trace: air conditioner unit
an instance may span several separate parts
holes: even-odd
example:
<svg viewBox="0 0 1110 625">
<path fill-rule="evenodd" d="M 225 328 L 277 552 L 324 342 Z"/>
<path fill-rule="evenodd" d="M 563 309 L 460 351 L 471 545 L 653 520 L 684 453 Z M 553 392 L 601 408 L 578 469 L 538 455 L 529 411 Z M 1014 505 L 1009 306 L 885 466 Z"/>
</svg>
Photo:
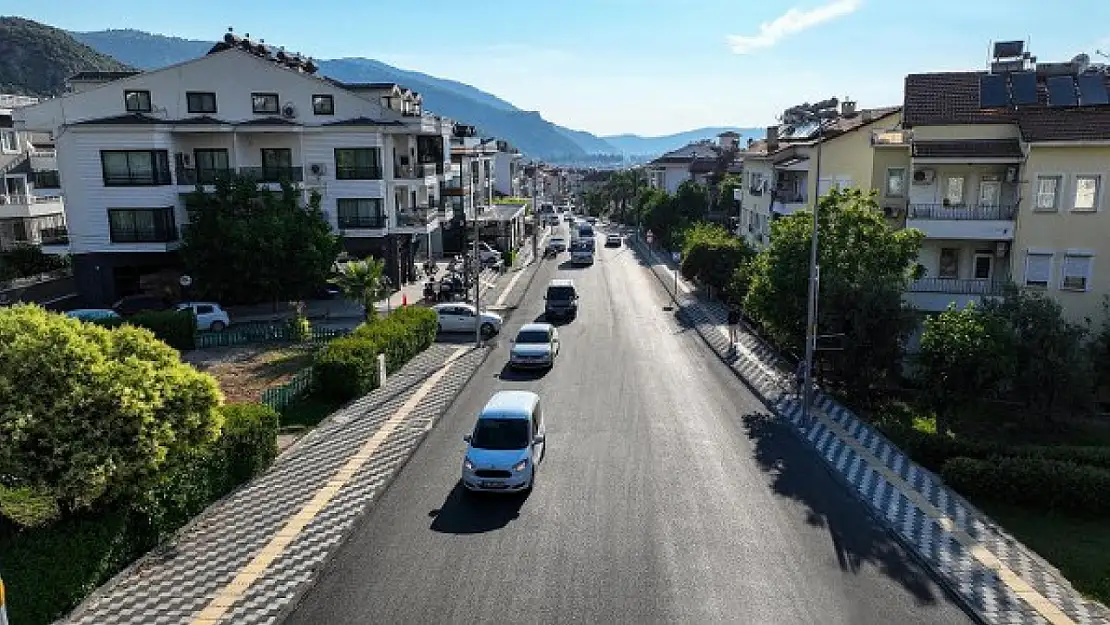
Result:
<svg viewBox="0 0 1110 625">
<path fill-rule="evenodd" d="M 1008 242 L 1001 241 L 996 243 L 995 250 L 995 256 L 999 258 L 1003 257 L 1007 254 L 1008 250 Z"/>
<path fill-rule="evenodd" d="M 319 177 L 320 176 L 326 175 L 327 171 L 326 164 L 322 163 L 314 163 L 309 165 L 309 170 L 311 175 Z"/>
<path fill-rule="evenodd" d="M 1005 176 L 1005 181 L 1008 183 L 1017 183 L 1018 169 L 1016 166 L 1011 166 L 1006 169 Z"/>
<path fill-rule="evenodd" d="M 916 169 L 913 174 L 913 184 L 918 185 L 929 185 L 934 183 L 936 175 L 936 170 L 929 168 L 924 168 L 920 169 Z"/>
<path fill-rule="evenodd" d="M 283 117 L 288 119 L 292 119 L 296 117 L 297 113 L 294 105 L 290 103 L 286 103 L 282 108 L 281 112 Z"/>
</svg>

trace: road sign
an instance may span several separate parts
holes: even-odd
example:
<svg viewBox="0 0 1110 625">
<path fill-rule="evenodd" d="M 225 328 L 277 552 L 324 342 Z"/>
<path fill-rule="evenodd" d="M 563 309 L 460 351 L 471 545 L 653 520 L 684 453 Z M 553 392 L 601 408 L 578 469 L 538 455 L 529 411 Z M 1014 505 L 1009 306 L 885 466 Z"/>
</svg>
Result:
<svg viewBox="0 0 1110 625">
<path fill-rule="evenodd" d="M 652 231 L 648 230 L 645 235 L 646 241 L 648 244 L 652 244 L 654 239 L 654 235 Z"/>
</svg>

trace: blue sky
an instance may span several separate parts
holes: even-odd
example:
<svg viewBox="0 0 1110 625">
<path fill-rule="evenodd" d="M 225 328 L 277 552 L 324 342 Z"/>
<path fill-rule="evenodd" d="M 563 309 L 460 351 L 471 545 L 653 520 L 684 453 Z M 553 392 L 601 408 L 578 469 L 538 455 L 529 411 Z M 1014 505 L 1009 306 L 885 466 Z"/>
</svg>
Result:
<svg viewBox="0 0 1110 625">
<path fill-rule="evenodd" d="M 211 41 L 231 27 L 319 58 L 362 56 L 474 85 L 555 122 L 601 134 L 664 134 L 710 125 L 764 126 L 786 107 L 802 102 L 849 96 L 863 106 L 899 104 L 905 73 L 983 68 L 991 39 L 1026 39 L 1041 61 L 1066 60 L 1080 52 L 1110 51 L 1110 2 L 1091 0 L 928 0 L 556 0 L 552 2 L 522 2 L 518 0 L 392 0 L 309 2 L 302 0 L 199 0 L 164 4 L 133 0 L 0 0 L 0 14 L 19 15 L 71 30 L 130 28 Z"/>
</svg>

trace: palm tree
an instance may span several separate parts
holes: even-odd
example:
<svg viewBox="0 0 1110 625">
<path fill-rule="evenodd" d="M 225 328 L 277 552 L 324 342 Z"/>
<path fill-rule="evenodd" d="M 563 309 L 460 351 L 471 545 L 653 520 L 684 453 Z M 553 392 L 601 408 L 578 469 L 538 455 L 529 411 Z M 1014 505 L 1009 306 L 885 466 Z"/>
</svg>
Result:
<svg viewBox="0 0 1110 625">
<path fill-rule="evenodd" d="M 626 212 L 629 205 L 640 193 L 645 185 L 642 177 L 637 170 L 626 170 L 613 173 L 605 187 L 607 194 L 617 206 L 620 223 L 626 223 Z"/>
<path fill-rule="evenodd" d="M 376 303 L 390 295 L 390 282 L 385 273 L 384 261 L 373 258 L 364 260 L 349 261 L 337 265 L 338 275 L 329 281 L 339 288 L 348 299 L 358 301 L 364 308 L 367 322 L 373 321 L 377 314 Z"/>
</svg>

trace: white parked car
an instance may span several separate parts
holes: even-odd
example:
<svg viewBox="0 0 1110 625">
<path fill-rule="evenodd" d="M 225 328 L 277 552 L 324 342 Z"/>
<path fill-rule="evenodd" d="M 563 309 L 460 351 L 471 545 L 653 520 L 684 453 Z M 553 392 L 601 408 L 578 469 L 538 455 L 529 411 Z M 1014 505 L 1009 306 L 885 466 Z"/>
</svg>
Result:
<svg viewBox="0 0 1110 625">
<path fill-rule="evenodd" d="M 215 303 L 209 302 L 183 302 L 174 308 L 178 311 L 190 310 L 197 319 L 197 330 L 204 331 L 221 332 L 231 324 L 228 313 Z"/>
<path fill-rule="evenodd" d="M 439 331 L 444 333 L 471 332 L 475 331 L 476 310 L 474 306 L 469 304 L 452 302 L 438 304 L 432 307 L 437 315 L 439 323 Z M 480 317 L 480 325 L 482 337 L 489 338 L 499 333 L 503 324 L 502 316 L 482 310 Z"/>
<path fill-rule="evenodd" d="M 530 323 L 524 325 L 519 331 L 513 343 L 510 353 L 509 365 L 513 368 L 543 368 L 548 369 L 553 367 L 555 359 L 559 352 L 560 342 L 557 329 L 550 323 Z"/>
<path fill-rule="evenodd" d="M 78 309 L 65 312 L 65 315 L 71 318 L 87 321 L 106 319 L 119 318 L 120 316 L 117 312 L 111 309 Z"/>
</svg>

